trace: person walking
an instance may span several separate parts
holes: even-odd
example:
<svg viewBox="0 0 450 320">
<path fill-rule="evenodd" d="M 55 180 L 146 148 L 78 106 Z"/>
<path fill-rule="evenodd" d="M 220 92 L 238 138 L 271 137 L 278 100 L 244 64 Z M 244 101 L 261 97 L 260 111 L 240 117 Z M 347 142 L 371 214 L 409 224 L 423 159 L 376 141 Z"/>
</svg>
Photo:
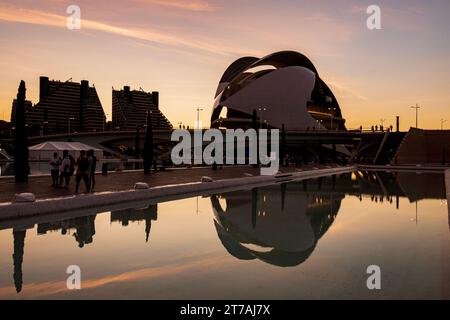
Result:
<svg viewBox="0 0 450 320">
<path fill-rule="evenodd" d="M 58 153 L 54 151 L 53 155 L 53 159 L 49 160 L 51 174 L 52 180 L 52 187 L 57 187 L 59 184 L 59 176 L 60 166 L 62 161 L 60 157 L 58 157 Z"/>
<path fill-rule="evenodd" d="M 97 159 L 95 155 L 94 150 L 90 149 L 88 152 L 88 171 L 89 179 L 90 191 L 93 192 L 94 192 L 95 184 L 96 183 L 95 178 L 96 167 L 97 163 Z"/>
<path fill-rule="evenodd" d="M 88 171 L 89 167 L 89 163 L 84 150 L 82 150 L 76 162 L 77 167 L 76 174 L 76 186 L 75 193 L 78 193 L 79 187 L 79 185 L 82 179 L 83 179 L 86 188 L 86 192 L 90 192 L 89 180 Z"/>
<path fill-rule="evenodd" d="M 60 169 L 59 186 L 63 187 L 61 186 L 63 185 L 63 181 L 64 179 L 66 189 L 68 186 L 70 181 L 71 173 L 73 169 L 74 165 L 69 154 L 67 150 L 63 150 L 63 157 L 62 161 L 60 165 Z"/>
</svg>

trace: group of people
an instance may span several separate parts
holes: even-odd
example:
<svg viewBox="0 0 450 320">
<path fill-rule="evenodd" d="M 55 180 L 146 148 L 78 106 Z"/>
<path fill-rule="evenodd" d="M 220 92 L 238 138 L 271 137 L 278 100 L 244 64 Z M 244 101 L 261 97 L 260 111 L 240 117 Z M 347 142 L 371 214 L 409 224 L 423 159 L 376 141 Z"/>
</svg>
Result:
<svg viewBox="0 0 450 320">
<path fill-rule="evenodd" d="M 75 193 L 78 193 L 80 183 L 82 179 L 86 188 L 86 192 L 94 192 L 95 182 L 95 175 L 97 160 L 93 150 L 83 151 L 85 150 L 80 151 L 80 155 L 76 160 L 69 154 L 67 150 L 63 150 L 62 159 L 57 152 L 53 152 L 53 159 L 50 160 L 51 173 L 52 179 L 52 187 L 61 187 L 68 188 L 72 176 L 75 174 L 75 178 L 76 184 Z"/>
</svg>

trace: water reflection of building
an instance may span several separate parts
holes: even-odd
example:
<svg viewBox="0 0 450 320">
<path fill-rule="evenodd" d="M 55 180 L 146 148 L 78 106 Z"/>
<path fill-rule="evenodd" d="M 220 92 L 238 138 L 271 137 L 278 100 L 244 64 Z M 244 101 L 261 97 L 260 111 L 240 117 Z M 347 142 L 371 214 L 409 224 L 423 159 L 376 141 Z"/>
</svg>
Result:
<svg viewBox="0 0 450 320">
<path fill-rule="evenodd" d="M 137 209 L 130 209 L 111 211 L 111 222 L 116 222 L 114 221 L 120 222 L 122 226 L 128 226 L 130 222 L 145 221 L 146 242 L 148 242 L 151 228 L 151 220 L 157 221 L 157 204 L 150 204 L 147 208 Z"/>
<path fill-rule="evenodd" d="M 287 266 L 298 265 L 307 259 L 313 251 L 318 241 L 327 231 L 335 219 L 344 195 L 348 195 L 371 200 L 375 202 L 388 202 L 399 206 L 399 198 L 407 199 L 411 203 L 426 199 L 435 199 L 446 200 L 444 178 L 442 174 L 419 174 L 406 172 L 398 173 L 360 171 L 356 174 L 345 174 L 324 178 L 271 186 L 265 188 L 234 192 L 211 197 L 215 218 L 215 226 L 219 237 L 226 249 L 235 257 L 246 260 L 258 259 L 274 265 Z M 37 224 L 38 235 L 44 235 L 48 232 L 61 231 L 62 235 L 72 234 L 80 247 L 93 242 L 96 214 L 86 216 Z M 22 290 L 23 279 L 22 269 L 27 228 L 32 229 L 41 217 L 19 218 L 21 219 L 0 221 L 0 229 L 12 229 L 14 242 L 13 263 L 13 279 L 17 293 Z M 149 238 L 152 220 L 157 220 L 157 203 L 144 209 L 132 209 L 111 211 L 111 221 L 120 222 L 122 226 L 127 226 L 130 222 L 145 221 L 146 242 Z M 450 225 L 450 203 L 449 205 L 449 227 Z M 59 219 L 56 215 L 51 219 Z"/>
<path fill-rule="evenodd" d="M 345 195 L 356 196 L 361 200 L 367 198 L 376 203 L 388 202 L 400 209 L 400 198 L 405 198 L 411 203 L 426 199 L 446 199 L 443 175 L 439 174 L 430 174 L 375 172 L 360 171 L 353 174 L 348 174 L 273 186 L 212 196 L 211 200 L 214 213 L 214 222 L 219 238 L 228 252 L 237 258 L 245 260 L 258 259 L 277 266 L 295 266 L 306 260 L 313 251 L 318 241 L 332 224 L 338 212 L 341 201 Z"/>
<path fill-rule="evenodd" d="M 75 229 L 73 236 L 81 249 L 84 245 L 93 243 L 93 237 L 95 234 L 95 221 L 96 215 L 90 215 L 61 221 L 57 222 L 45 223 L 38 224 L 37 229 L 38 234 L 41 235 L 45 234 L 50 231 L 57 231 L 61 230 L 62 235 L 70 234 L 70 229 Z"/>
<path fill-rule="evenodd" d="M 223 245 L 229 253 L 239 259 L 246 260 L 258 259 L 273 265 L 285 267 L 299 265 L 309 257 L 315 248 L 319 239 L 323 236 L 332 224 L 336 217 L 344 194 L 323 192 L 314 192 L 304 191 L 304 183 L 293 183 L 272 186 L 250 190 L 234 192 L 211 197 L 216 230 Z"/>
</svg>

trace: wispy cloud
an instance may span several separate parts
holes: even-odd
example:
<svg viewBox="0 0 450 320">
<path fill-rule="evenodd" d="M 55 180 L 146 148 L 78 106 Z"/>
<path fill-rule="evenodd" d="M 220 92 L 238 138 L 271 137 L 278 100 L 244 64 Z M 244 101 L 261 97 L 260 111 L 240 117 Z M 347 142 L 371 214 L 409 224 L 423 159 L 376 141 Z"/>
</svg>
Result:
<svg viewBox="0 0 450 320">
<path fill-rule="evenodd" d="M 217 7 L 210 5 L 207 1 L 202 1 L 168 0 L 135 0 L 135 2 L 146 4 L 155 5 L 172 8 L 185 10 L 192 11 L 213 11 L 217 9 Z"/>
<path fill-rule="evenodd" d="M 351 85 L 347 84 L 344 84 L 340 82 L 329 80 L 327 80 L 327 84 L 332 88 L 335 93 L 336 94 L 342 97 L 348 96 L 359 100 L 368 101 L 368 97 L 367 97 L 360 93 L 356 90 L 352 89 Z"/>
<path fill-rule="evenodd" d="M 104 32 L 159 44 L 187 48 L 210 53 L 228 56 L 236 54 L 230 47 L 226 52 L 223 46 L 219 46 L 206 39 L 196 39 L 181 35 L 175 35 L 168 32 L 160 31 L 147 26 L 145 29 L 141 28 L 136 28 L 120 27 L 93 20 L 81 19 L 81 26 L 83 30 L 88 30 Z M 14 7 L 0 7 L 0 21 L 29 24 L 40 25 L 52 27 L 66 28 L 67 17 L 38 10 L 19 9 Z"/>
<path fill-rule="evenodd" d="M 227 258 L 217 254 L 211 254 L 197 260 L 183 263 L 179 263 L 172 265 L 167 265 L 163 267 L 151 267 L 128 271 L 119 274 L 109 275 L 98 278 L 87 279 L 82 281 L 82 290 L 96 289 L 110 285 L 119 285 L 122 283 L 126 283 L 148 281 L 152 281 L 167 277 L 176 277 L 188 273 L 192 274 L 198 270 L 207 270 L 213 267 L 218 268 L 227 262 Z M 66 286 L 66 281 L 50 281 L 39 283 L 32 283 L 24 286 L 24 290 L 21 294 L 21 298 L 41 298 L 61 294 L 65 294 L 70 293 Z M 15 295 L 15 288 L 11 286 L 0 287 L 0 298 L 5 298 L 10 297 Z"/>
</svg>

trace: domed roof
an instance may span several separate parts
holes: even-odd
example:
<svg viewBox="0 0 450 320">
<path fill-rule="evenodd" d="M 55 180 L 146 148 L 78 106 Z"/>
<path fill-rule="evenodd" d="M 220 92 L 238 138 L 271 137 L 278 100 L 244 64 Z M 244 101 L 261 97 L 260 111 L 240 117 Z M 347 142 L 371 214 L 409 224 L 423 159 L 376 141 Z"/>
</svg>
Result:
<svg viewBox="0 0 450 320">
<path fill-rule="evenodd" d="M 342 117 L 341 111 L 336 98 L 330 89 L 320 77 L 316 68 L 306 56 L 298 52 L 292 51 L 279 51 L 260 58 L 248 56 L 237 59 L 224 72 L 217 87 L 211 120 L 211 127 L 251 127 L 253 111 L 264 109 L 264 120 L 260 114 L 257 121 L 269 124 L 274 128 L 280 128 L 284 124 L 288 129 L 303 130 L 314 128 L 318 130 L 335 129 L 345 130 L 345 121 Z M 227 117 L 221 116 L 224 107 L 227 111 Z"/>
</svg>

